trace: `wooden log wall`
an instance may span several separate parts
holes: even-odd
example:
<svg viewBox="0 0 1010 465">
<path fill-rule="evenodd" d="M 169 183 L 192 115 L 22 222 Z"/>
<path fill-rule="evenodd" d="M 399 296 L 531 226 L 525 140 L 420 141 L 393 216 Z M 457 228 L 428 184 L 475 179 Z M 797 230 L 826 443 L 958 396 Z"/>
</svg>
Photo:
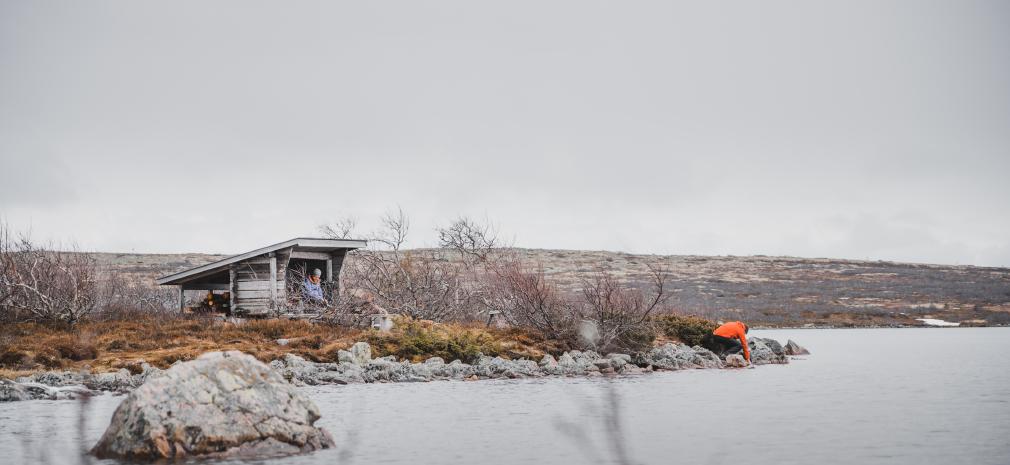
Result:
<svg viewBox="0 0 1010 465">
<path fill-rule="evenodd" d="M 267 315 L 274 306 L 282 307 L 286 306 L 287 296 L 285 278 L 291 250 L 287 249 L 282 251 L 245 260 L 232 265 L 234 307 L 240 314 L 249 315 Z M 272 274 L 271 263 L 276 260 L 276 268 Z"/>
</svg>

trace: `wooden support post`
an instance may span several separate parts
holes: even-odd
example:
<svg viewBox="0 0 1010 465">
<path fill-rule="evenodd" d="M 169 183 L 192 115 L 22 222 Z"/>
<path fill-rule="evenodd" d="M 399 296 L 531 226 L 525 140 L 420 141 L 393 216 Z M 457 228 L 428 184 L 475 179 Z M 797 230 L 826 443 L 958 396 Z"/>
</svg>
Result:
<svg viewBox="0 0 1010 465">
<path fill-rule="evenodd" d="M 235 265 L 231 265 L 229 268 L 229 312 L 234 316 L 235 308 L 235 303 L 237 291 L 237 271 Z"/>
<path fill-rule="evenodd" d="M 270 283 L 269 287 L 271 300 L 275 310 L 278 308 L 277 301 L 277 260 L 275 255 L 271 253 L 270 260 Z"/>
<path fill-rule="evenodd" d="M 327 284 L 326 288 L 329 292 L 329 300 L 331 305 L 335 305 L 338 297 L 338 286 L 334 279 L 333 270 L 333 262 L 332 258 L 326 258 L 326 280 Z"/>
<path fill-rule="evenodd" d="M 183 285 L 179 285 L 179 309 L 180 313 L 184 311 L 185 305 L 185 290 Z"/>
</svg>

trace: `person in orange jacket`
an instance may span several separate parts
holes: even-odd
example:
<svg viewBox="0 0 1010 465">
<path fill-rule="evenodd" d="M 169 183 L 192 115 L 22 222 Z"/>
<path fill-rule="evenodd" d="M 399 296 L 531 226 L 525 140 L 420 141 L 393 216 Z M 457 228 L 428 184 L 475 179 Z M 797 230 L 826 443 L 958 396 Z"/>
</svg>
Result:
<svg viewBox="0 0 1010 465">
<path fill-rule="evenodd" d="M 706 335 L 702 342 L 703 346 L 708 349 L 723 357 L 728 354 L 738 353 L 742 350 L 744 357 L 748 363 L 752 360 L 746 336 L 749 330 L 746 324 L 739 321 L 734 321 L 722 325 L 717 328 L 710 334 Z"/>
</svg>

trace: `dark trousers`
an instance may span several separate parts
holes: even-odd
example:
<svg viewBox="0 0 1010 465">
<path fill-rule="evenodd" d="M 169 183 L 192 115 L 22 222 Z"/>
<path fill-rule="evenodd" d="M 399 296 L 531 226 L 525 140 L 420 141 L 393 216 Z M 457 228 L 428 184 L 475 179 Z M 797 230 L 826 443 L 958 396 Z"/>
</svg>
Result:
<svg viewBox="0 0 1010 465">
<path fill-rule="evenodd" d="M 723 357 L 729 354 L 740 353 L 743 349 L 739 340 L 720 336 L 713 334 L 707 334 L 702 341 L 702 346 Z"/>
</svg>

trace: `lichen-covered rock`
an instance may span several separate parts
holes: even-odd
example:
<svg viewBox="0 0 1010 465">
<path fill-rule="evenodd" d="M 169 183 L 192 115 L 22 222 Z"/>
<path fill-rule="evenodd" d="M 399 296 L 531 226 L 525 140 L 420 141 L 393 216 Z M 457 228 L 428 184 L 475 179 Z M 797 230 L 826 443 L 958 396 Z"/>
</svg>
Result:
<svg viewBox="0 0 1010 465">
<path fill-rule="evenodd" d="M 410 364 L 410 368 L 412 377 L 407 381 L 431 381 L 434 377 L 434 373 L 433 368 L 437 365 L 436 361 L 431 364 L 425 363 L 420 363 Z"/>
<path fill-rule="evenodd" d="M 127 396 L 114 413 L 110 425 L 91 452 L 100 457 L 153 458 L 173 458 L 196 455 L 276 456 L 310 451 L 333 446 L 332 438 L 326 431 L 313 425 L 320 415 L 315 404 L 284 379 L 280 374 L 251 356 L 236 351 L 207 353 L 192 361 L 181 363 L 150 379 Z"/>
<path fill-rule="evenodd" d="M 790 339 L 784 347 L 785 355 L 809 355 L 810 353 L 807 349 L 797 344 L 797 343 Z"/>
<path fill-rule="evenodd" d="M 338 350 L 338 363 L 355 363 L 354 356 L 349 351 L 345 350 Z"/>
<path fill-rule="evenodd" d="M 15 381 L 0 379 L 0 402 L 31 400 L 59 400 L 76 399 L 94 394 L 93 391 L 82 385 L 61 385 L 53 386 L 33 381 L 31 377 L 22 377 Z"/>
<path fill-rule="evenodd" d="M 575 375 L 586 374 L 586 369 L 584 365 L 579 364 L 571 354 L 571 352 L 565 352 L 557 359 L 557 366 L 554 372 L 550 373 L 557 375 Z M 575 353 L 579 351 L 571 351 Z"/>
<path fill-rule="evenodd" d="M 20 383 L 37 383 L 53 387 L 70 386 L 77 386 L 84 385 L 87 378 L 93 375 L 85 371 L 74 372 L 70 371 L 50 371 L 33 374 L 27 377 L 21 377 L 15 380 Z"/>
<path fill-rule="evenodd" d="M 695 353 L 693 360 L 700 368 L 714 369 L 723 367 L 723 361 L 717 354 L 703 347 L 695 345 L 691 348 Z"/>
<path fill-rule="evenodd" d="M 19 383 L 4 379 L 0 379 L 0 402 L 31 400 L 32 398 L 27 389 Z"/>
<path fill-rule="evenodd" d="M 352 357 L 352 361 L 363 366 L 367 364 L 372 358 L 370 345 L 366 342 L 355 342 L 350 349 L 350 353 Z"/>
<path fill-rule="evenodd" d="M 517 375 L 508 361 L 499 357 L 480 356 L 474 366 L 474 373 L 481 377 L 492 378 L 515 378 Z"/>
<path fill-rule="evenodd" d="M 620 353 L 610 353 L 606 355 L 606 358 L 610 360 L 612 366 L 619 369 L 625 365 L 631 363 L 632 359 L 631 355 Z"/>
<path fill-rule="evenodd" d="M 731 354 L 726 357 L 724 365 L 727 368 L 743 368 L 747 366 L 747 361 L 742 355 L 738 354 Z"/>
<path fill-rule="evenodd" d="M 537 363 L 531 360 L 525 359 L 511 361 L 513 372 L 522 377 L 537 377 L 542 376 L 543 373 L 541 372 Z"/>
<path fill-rule="evenodd" d="M 454 361 L 440 368 L 440 375 L 449 378 L 456 380 L 461 380 L 469 378 L 474 375 L 474 370 L 472 365 L 466 364 L 458 360 L 454 360 Z"/>
<path fill-rule="evenodd" d="M 123 368 L 115 372 L 102 373 L 86 376 L 83 384 L 90 389 L 102 391 L 123 392 L 127 392 L 136 387 L 134 375 L 131 374 L 127 369 Z"/>
<path fill-rule="evenodd" d="M 272 361 L 270 366 L 281 374 L 282 377 L 290 381 L 296 385 L 306 384 L 311 385 L 319 384 L 317 375 L 320 370 L 318 365 L 299 356 L 290 353 L 285 355 L 282 359 Z"/>
<path fill-rule="evenodd" d="M 774 364 L 788 364 L 789 360 L 782 345 L 773 339 L 761 338 L 754 337 L 747 340 L 751 351 L 751 363 L 755 365 Z"/>
<path fill-rule="evenodd" d="M 656 347 L 647 352 L 640 354 L 636 362 L 641 365 L 648 365 L 656 368 L 668 370 L 677 370 L 697 368 L 700 366 L 694 362 L 696 354 L 689 346 L 681 343 L 667 343 L 661 346 Z"/>
</svg>

